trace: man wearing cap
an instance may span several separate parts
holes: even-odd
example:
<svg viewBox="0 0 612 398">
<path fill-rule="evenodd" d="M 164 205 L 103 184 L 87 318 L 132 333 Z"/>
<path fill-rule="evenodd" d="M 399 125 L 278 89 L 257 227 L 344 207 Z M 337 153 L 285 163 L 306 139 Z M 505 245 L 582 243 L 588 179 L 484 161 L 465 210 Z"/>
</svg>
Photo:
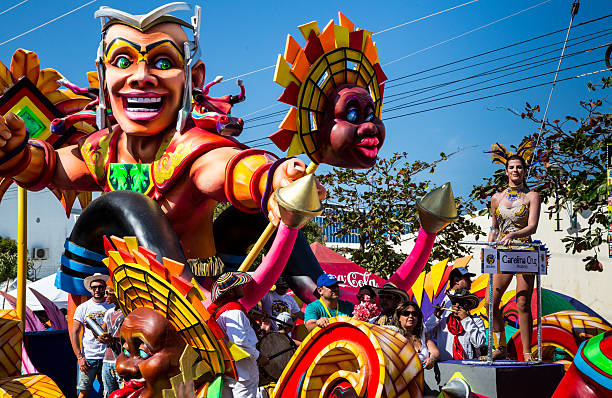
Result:
<svg viewBox="0 0 612 398">
<path fill-rule="evenodd" d="M 382 326 L 391 326 L 394 313 L 398 306 L 403 303 L 409 301 L 409 297 L 407 293 L 390 282 L 386 282 L 378 294 L 381 310 L 381 314 L 369 320 L 370 323 L 376 324 Z"/>
<path fill-rule="evenodd" d="M 78 365 L 79 371 L 77 385 L 77 389 L 79 392 L 79 398 L 83 398 L 87 397 L 92 388 L 94 380 L 97 376 L 102 386 L 102 371 L 103 361 L 106 350 L 106 345 L 98 341 L 95 335 L 89 326 L 85 327 L 83 335 L 82 341 L 79 340 L 81 330 L 87 323 L 87 319 L 91 319 L 99 325 L 103 323 L 105 313 L 114 306 L 105 300 L 106 283 L 110 276 L 96 273 L 84 279 L 84 287 L 92 294 L 92 298 L 86 301 L 77 307 L 74 313 L 72 331 L 70 338 L 73 351 L 78 360 Z"/>
<path fill-rule="evenodd" d="M 247 316 L 247 310 L 239 301 L 244 295 L 244 286 L 253 280 L 249 274 L 241 272 L 228 272 L 223 274 L 214 282 L 211 292 L 211 299 L 213 303 L 208 309 L 215 319 L 220 328 L 224 331 L 230 341 L 248 353 L 248 357 L 236 361 L 237 380 L 224 376 L 222 398 L 237 397 L 256 398 L 259 381 L 258 363 L 264 362 L 267 358 L 260 358 L 259 351 L 255 348 L 258 341 L 254 330 Z"/>
<path fill-rule="evenodd" d="M 476 316 L 470 315 L 470 310 L 476 308 L 479 303 L 478 297 L 465 288 L 460 288 L 453 292 L 447 292 L 447 296 L 451 304 L 451 308 L 444 310 L 440 319 L 433 316 L 429 318 L 425 324 L 426 334 L 436 340 L 440 353 L 441 360 L 449 360 L 454 359 L 459 360 L 477 358 L 479 353 L 479 349 L 485 344 L 486 339 L 484 322 L 480 317 Z"/>
<path fill-rule="evenodd" d="M 470 290 L 472 282 L 471 278 L 477 276 L 474 273 L 470 273 L 466 267 L 456 267 L 449 273 L 448 282 L 449 287 L 447 292 L 453 295 L 455 291 L 462 288 Z M 439 319 L 442 316 L 445 309 L 451 309 L 452 304 L 448 296 L 445 296 L 439 308 L 434 311 L 434 316 Z"/>
<path fill-rule="evenodd" d="M 310 303 L 306 308 L 304 317 L 306 329 L 310 332 L 317 326 L 323 328 L 329 326 L 329 318 L 335 317 L 339 315 L 352 316 L 354 304 L 348 301 L 339 299 L 339 283 L 335 276 L 331 274 L 325 273 L 320 276 L 317 281 L 317 287 L 313 294 L 320 299 Z"/>
<path fill-rule="evenodd" d="M 289 287 L 286 281 L 283 277 L 280 277 L 275 285 L 275 290 L 268 292 L 263 298 L 261 302 L 263 311 L 267 313 L 272 319 L 272 326 L 277 329 L 279 328 L 274 319 L 278 318 L 278 314 L 285 312 L 291 314 L 294 319 L 303 318 L 303 314 L 297 304 L 294 298 L 288 294 L 287 294 Z"/>
</svg>

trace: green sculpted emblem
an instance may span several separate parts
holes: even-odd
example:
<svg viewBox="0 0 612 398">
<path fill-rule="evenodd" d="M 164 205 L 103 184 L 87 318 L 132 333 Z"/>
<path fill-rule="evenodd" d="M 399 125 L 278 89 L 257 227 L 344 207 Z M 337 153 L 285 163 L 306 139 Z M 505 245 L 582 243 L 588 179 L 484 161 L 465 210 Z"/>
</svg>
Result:
<svg viewBox="0 0 612 398">
<path fill-rule="evenodd" d="M 149 191 L 152 186 L 152 182 L 150 168 L 150 164 L 133 164 L 111 163 L 109 169 L 108 180 L 109 186 L 113 191 L 118 190 L 128 190 L 145 194 Z"/>
</svg>

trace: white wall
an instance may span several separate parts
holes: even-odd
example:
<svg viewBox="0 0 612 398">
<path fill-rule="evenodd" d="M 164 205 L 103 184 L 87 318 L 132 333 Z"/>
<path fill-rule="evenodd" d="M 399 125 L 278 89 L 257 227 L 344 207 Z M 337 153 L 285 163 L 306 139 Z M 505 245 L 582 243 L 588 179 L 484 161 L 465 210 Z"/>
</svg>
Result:
<svg viewBox="0 0 612 398">
<path fill-rule="evenodd" d="M 543 241 L 550 251 L 551 257 L 549 261 L 548 275 L 542 277 L 542 287 L 559 292 L 577 299 L 594 310 L 607 320 L 612 322 L 612 260 L 608 255 L 608 243 L 603 243 L 599 248 L 598 257 L 604 268 L 603 272 L 585 271 L 584 264 L 581 260 L 589 253 L 577 253 L 573 255 L 565 252 L 565 246 L 561 239 L 571 231 L 568 211 L 564 210 L 560 213 L 560 231 L 556 231 L 556 213 L 550 220 L 547 211 L 547 205 L 542 205 L 541 214 L 538 229 L 533 238 Z M 473 219 L 483 230 L 487 235 L 491 224 L 490 218 L 482 216 Z M 475 255 L 470 264 L 470 271 L 479 274 L 480 270 L 480 256 L 478 251 L 474 251 Z M 400 250 L 405 253 L 409 253 L 414 243 L 413 240 L 408 240 L 402 244 Z M 587 225 L 586 219 L 579 215 L 577 219 L 579 229 Z M 474 240 L 473 236 L 465 238 L 467 240 Z M 509 289 L 515 289 L 514 281 Z M 486 236 L 479 239 L 486 240 Z"/>
<path fill-rule="evenodd" d="M 37 192 L 28 192 L 28 206 L 27 247 L 31 258 L 34 248 L 49 248 L 49 260 L 33 260 L 37 280 L 56 272 L 59 267 L 59 260 L 63 250 L 64 241 L 71 231 L 77 218 L 81 211 L 77 200 L 73 208 L 73 213 L 67 219 L 64 209 L 58 200 L 48 189 Z M 7 236 L 17 241 L 17 189 L 14 183 L 5 194 L 0 205 L 0 236 Z"/>
</svg>

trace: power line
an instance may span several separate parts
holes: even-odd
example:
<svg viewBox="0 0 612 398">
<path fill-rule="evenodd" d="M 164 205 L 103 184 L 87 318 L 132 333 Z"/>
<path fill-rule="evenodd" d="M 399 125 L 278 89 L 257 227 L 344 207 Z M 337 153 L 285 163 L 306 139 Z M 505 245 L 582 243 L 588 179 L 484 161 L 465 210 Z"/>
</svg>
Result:
<svg viewBox="0 0 612 398">
<path fill-rule="evenodd" d="M 571 16 L 565 40 L 565 43 L 562 50 L 557 67 L 550 91 L 546 106 L 542 121 L 542 124 L 540 129 L 541 131 L 535 144 L 534 148 L 538 147 L 542 136 L 542 132 L 544 128 L 547 114 L 552 96 L 557 80 L 558 74 L 560 70 L 561 63 L 564 57 L 566 46 L 569 36 L 574 18 L 578 11 L 579 4 L 579 0 L 575 0 L 572 5 L 571 12 Z M 530 164 L 534 161 L 535 151 L 533 151 L 531 159 Z M 527 178 L 529 178 L 529 169 L 527 173 Z"/>
<path fill-rule="evenodd" d="M 441 97 L 437 97 L 436 99 L 424 100 L 420 102 L 398 105 L 395 107 L 384 110 L 387 112 L 391 112 L 397 110 L 420 105 L 459 96 L 502 86 L 536 78 L 551 74 L 556 73 L 555 71 L 551 71 L 527 77 L 484 87 L 478 89 L 470 90 L 465 92 L 454 94 Z M 585 66 L 600 62 L 602 62 L 599 60 L 594 61 L 578 65 L 566 68 L 559 70 L 562 71 L 569 70 Z"/>
<path fill-rule="evenodd" d="M 428 16 L 421 17 L 404 23 L 373 33 L 372 36 L 373 36 L 387 32 L 401 27 L 406 26 L 419 21 L 438 15 L 442 14 L 447 12 L 464 6 L 478 1 L 480 0 L 474 0 L 467 2 L 447 9 L 427 15 Z"/>
<path fill-rule="evenodd" d="M 420 71 L 405 75 L 395 78 L 387 80 L 387 83 L 403 79 L 409 77 L 417 75 L 448 66 L 485 55 L 512 47 L 522 44 L 545 37 L 552 35 L 557 33 L 566 31 L 566 27 L 561 29 L 528 39 L 504 46 L 491 50 L 486 51 L 478 54 L 433 67 L 425 69 Z M 607 15 L 577 24 L 574 28 L 576 28 L 611 17 L 612 14 L 607 14 Z"/>
<path fill-rule="evenodd" d="M 372 34 L 373 36 L 379 34 L 385 33 L 385 32 L 423 20 L 427 19 L 434 16 L 456 9 L 475 2 L 480 0 L 473 0 L 456 6 L 434 13 L 428 15 L 393 27 L 382 30 Z M 277 65 L 272 65 L 239 75 L 223 80 L 226 82 L 263 71 L 270 69 L 275 67 Z M 546 1 L 552 1 L 548 0 Z"/>
<path fill-rule="evenodd" d="M 552 81 L 534 85 L 498 93 L 462 101 L 421 110 L 399 115 L 397 115 L 385 118 L 382 120 L 390 120 L 431 111 L 467 103 L 478 101 L 484 99 L 490 98 L 525 90 L 546 85 L 552 83 Z M 557 80 L 557 82 L 561 82 L 594 74 L 605 72 L 611 70 L 607 68 L 596 71 L 589 72 L 571 77 L 566 78 Z"/>
<path fill-rule="evenodd" d="M 387 66 L 394 63 L 398 62 L 407 58 L 438 46 L 452 41 L 487 27 L 520 14 L 547 3 L 553 0 L 546 0 L 535 5 L 519 11 L 502 18 L 496 20 L 465 32 L 461 34 L 432 45 L 419 50 L 413 52 L 409 54 L 383 64 L 383 66 Z"/>
<path fill-rule="evenodd" d="M 91 4 L 98 0 L 92 0 L 78 7 L 59 16 L 48 21 L 29 30 L 0 43 L 0 47 L 1 46 L 30 33 L 51 23 L 56 21 Z"/>
<path fill-rule="evenodd" d="M 24 0 L 17 4 L 16 4 L 1 12 L 0 11 L 0 15 L 1 15 L 21 5 L 25 3 L 30 0 Z"/>
<path fill-rule="evenodd" d="M 549 63 L 557 61 L 559 57 L 554 57 L 525 64 L 508 67 L 503 67 L 499 69 L 494 69 L 464 78 L 439 84 L 432 86 L 407 91 L 395 95 L 406 94 L 402 96 L 385 102 L 386 104 L 422 94 L 426 92 L 451 85 L 463 81 L 475 78 L 498 73 L 509 70 L 528 66 L 528 67 L 498 76 L 494 77 L 446 91 L 444 94 L 475 86 L 487 82 L 496 80 L 542 66 Z M 589 52 L 598 48 L 606 47 L 612 43 L 612 42 L 602 45 L 573 53 L 567 55 L 563 58 L 568 58 Z M 437 94 L 432 96 L 427 97 L 416 100 L 414 102 L 431 98 L 441 94 Z M 594 61 L 599 62 L 600 60 Z"/>
<path fill-rule="evenodd" d="M 501 60 L 518 56 L 564 43 L 564 41 L 560 41 L 531 49 L 529 49 L 480 62 L 438 73 L 422 77 L 388 86 L 384 85 L 386 90 L 411 83 L 428 79 L 462 70 L 468 69 Z M 612 34 L 612 28 L 608 28 L 600 31 L 587 34 L 570 40 L 576 40 L 590 36 L 594 36 L 587 39 L 572 44 L 567 47 L 571 47 Z M 561 47 L 539 54 L 535 58 L 558 51 Z M 511 65 L 525 61 L 534 59 L 534 57 L 529 57 L 508 65 Z M 391 81 L 396 81 L 409 75 L 396 79 L 388 80 Z M 466 60 L 469 58 L 465 58 L 462 60 Z M 412 75 L 420 74 L 420 72 Z M 558 59 L 558 56 L 553 59 Z M 474 57 L 469 57 L 470 59 Z"/>
</svg>

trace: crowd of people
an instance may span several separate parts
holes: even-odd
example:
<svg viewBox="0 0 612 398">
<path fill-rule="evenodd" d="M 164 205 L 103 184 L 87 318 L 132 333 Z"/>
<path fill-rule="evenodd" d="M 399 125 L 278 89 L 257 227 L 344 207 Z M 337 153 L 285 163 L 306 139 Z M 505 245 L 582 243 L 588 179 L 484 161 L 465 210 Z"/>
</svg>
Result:
<svg viewBox="0 0 612 398">
<path fill-rule="evenodd" d="M 329 327 L 329 319 L 341 315 L 350 317 L 357 313 L 356 307 L 365 306 L 376 311 L 366 321 L 401 333 L 413 347 L 425 369 L 432 369 L 438 361 L 470 359 L 477 358 L 485 352 L 486 334 L 484 322 L 479 316 L 472 315 L 470 311 L 478 306 L 479 297 L 469 292 L 474 275 L 464 267 L 456 267 L 449 273 L 448 289 L 442 302 L 426 320 L 418 304 L 410 299 L 406 292 L 389 282 L 382 287 L 362 286 L 357 295 L 359 305 L 340 299 L 340 283 L 333 274 L 324 274 L 319 277 L 314 295 L 319 299 L 307 304 L 303 313 L 293 296 L 289 294 L 287 282 L 281 277 L 273 290 L 268 293 L 257 306 L 247 311 L 238 300 L 244 295 L 243 287 L 252 279 L 248 273 L 226 272 L 213 284 L 211 314 L 230 341 L 244 351 L 243 358 L 236 361 L 237 379 L 224 376 L 223 397 L 262 397 L 261 384 L 275 381 L 265 369 L 271 359 L 259 350 L 261 341 L 272 334 L 286 341 L 286 350 L 291 355 L 298 347 L 305 334 L 315 329 Z M 71 341 L 79 369 L 78 382 L 79 398 L 85 398 L 91 390 L 94 380 L 97 376 L 104 388 L 105 397 L 120 387 L 122 381 L 115 369 L 115 360 L 121 353 L 120 329 L 124 318 L 112 288 L 107 285 L 108 276 L 97 274 L 85 279 L 85 286 L 93 296 L 75 310 Z M 298 320 L 303 320 L 302 334 L 297 326 Z"/>
</svg>

